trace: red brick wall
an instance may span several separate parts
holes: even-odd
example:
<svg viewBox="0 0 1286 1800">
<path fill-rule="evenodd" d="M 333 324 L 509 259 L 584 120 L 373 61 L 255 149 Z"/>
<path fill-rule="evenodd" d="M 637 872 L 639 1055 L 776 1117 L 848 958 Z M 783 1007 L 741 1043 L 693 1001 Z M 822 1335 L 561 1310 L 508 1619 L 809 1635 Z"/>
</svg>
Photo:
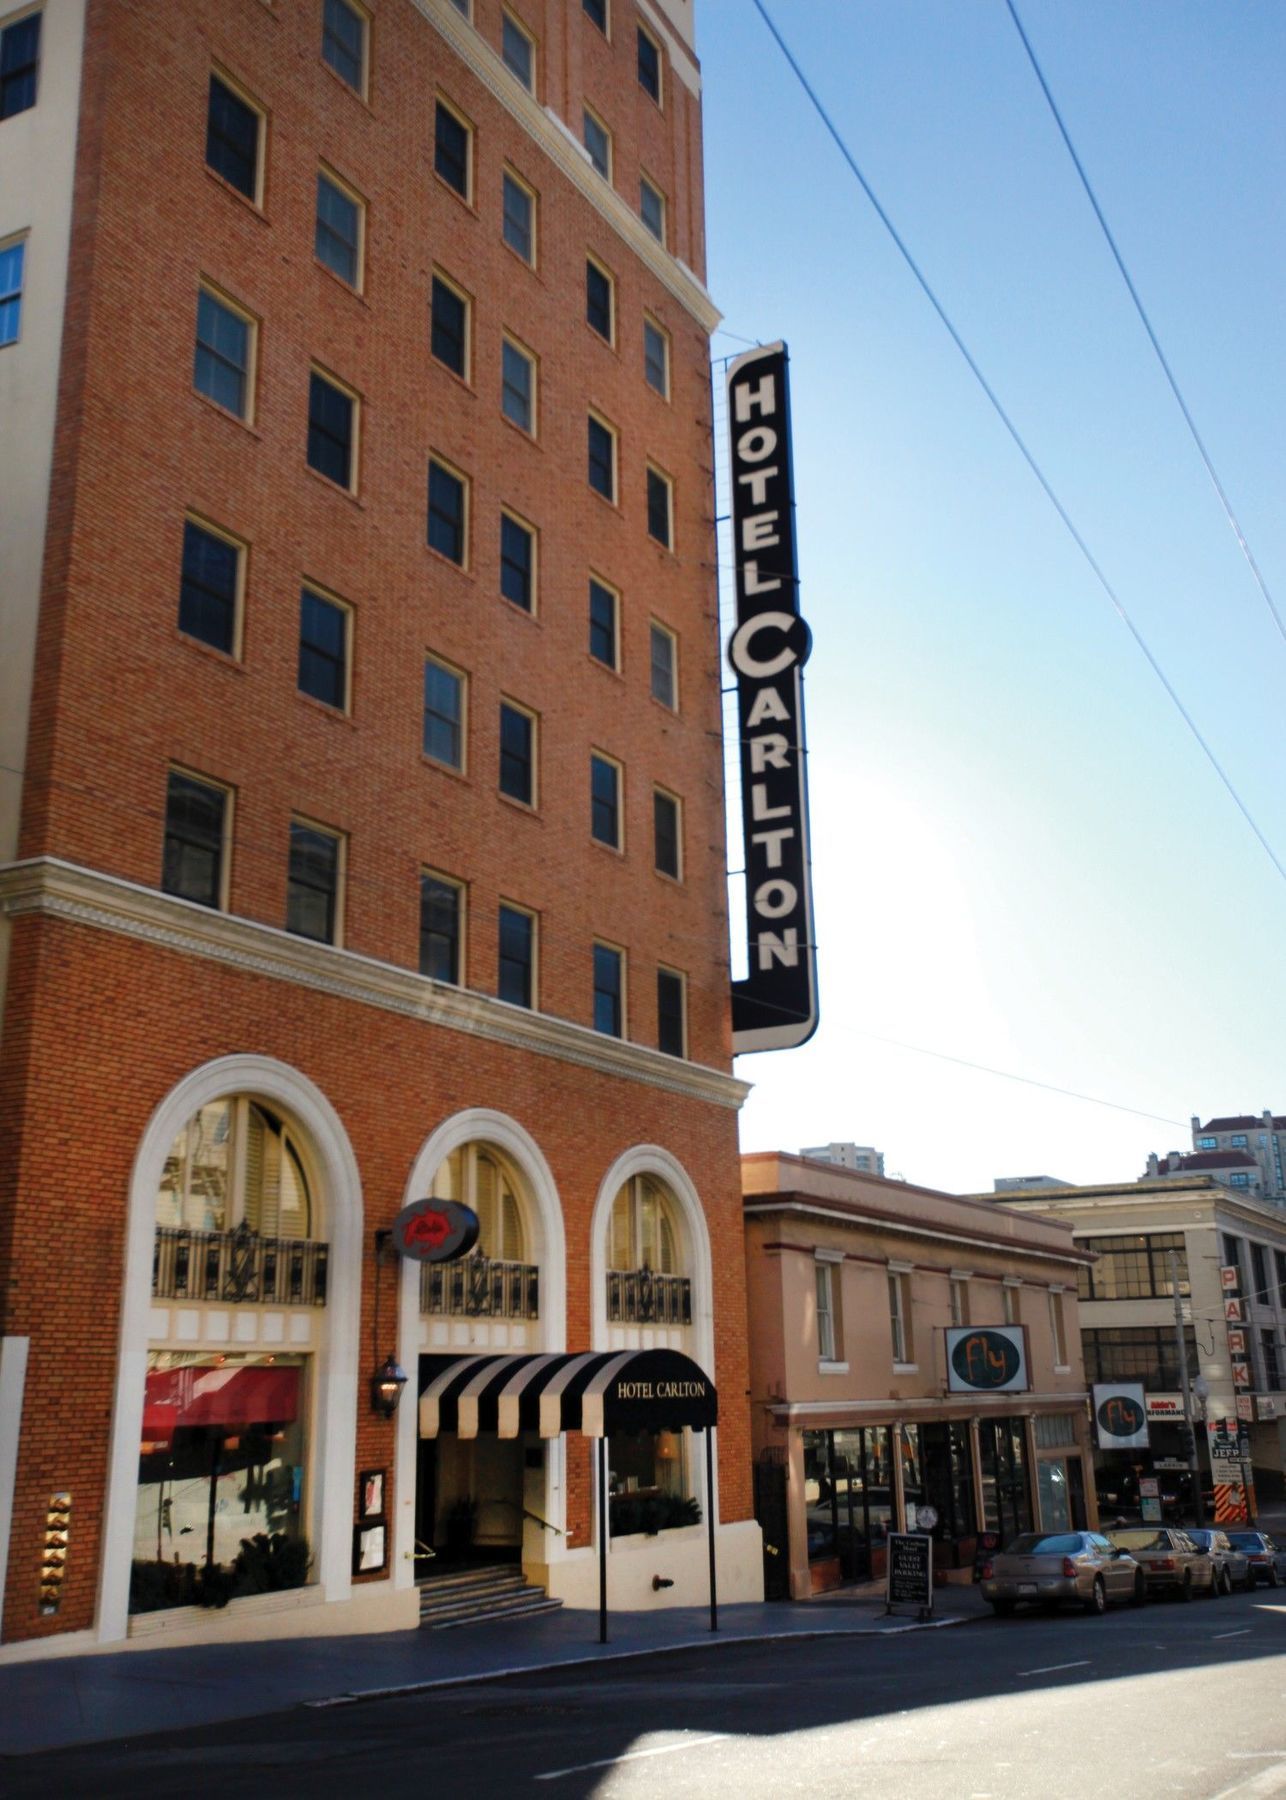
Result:
<svg viewBox="0 0 1286 1800">
<path fill-rule="evenodd" d="M 126 1205 L 131 1168 L 147 1121 L 161 1098 L 191 1069 L 232 1050 L 278 1057 L 314 1082 L 334 1105 L 351 1140 L 363 1184 L 366 1234 L 356 1466 L 393 1466 L 393 1428 L 370 1415 L 365 1361 L 372 1339 L 372 1234 L 399 1210 L 412 1162 L 430 1130 L 463 1107 L 495 1106 L 514 1118 L 540 1143 L 562 1198 L 567 1246 L 567 1342 L 573 1348 L 590 1344 L 589 1235 L 594 1198 L 611 1162 L 634 1143 L 662 1142 L 679 1158 L 702 1194 L 712 1245 L 723 1520 L 750 1516 L 744 1281 L 734 1113 L 382 1012 L 76 924 L 28 919 L 17 922 L 6 1028 L 13 1032 L 0 1086 L 0 1118 L 24 1112 L 12 1221 L 14 1247 L 3 1332 L 32 1337 L 3 1628 L 6 1639 L 88 1626 L 93 1617 L 98 1548 L 115 1380 Z M 62 1487 L 73 1493 L 72 1539 L 62 1611 L 48 1622 L 36 1616 L 37 1570 L 47 1496 Z M 569 1460 L 569 1516 L 576 1545 L 590 1541 L 586 1457 L 573 1438 Z M 393 1317 L 386 1270 L 381 1318 Z"/>
</svg>

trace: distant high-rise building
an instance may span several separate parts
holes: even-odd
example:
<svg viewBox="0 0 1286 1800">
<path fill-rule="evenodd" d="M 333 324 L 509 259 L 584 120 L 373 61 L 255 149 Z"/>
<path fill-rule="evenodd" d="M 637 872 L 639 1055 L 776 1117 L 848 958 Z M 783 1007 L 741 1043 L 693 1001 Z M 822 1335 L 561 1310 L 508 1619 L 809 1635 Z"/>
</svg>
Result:
<svg viewBox="0 0 1286 1800">
<path fill-rule="evenodd" d="M 860 1172 L 884 1177 L 885 1172 L 885 1161 L 883 1153 L 869 1146 L 860 1146 L 850 1140 L 803 1148 L 800 1153 L 803 1157 Z"/>
<path fill-rule="evenodd" d="M 1198 1115 L 1191 1115 L 1192 1153 L 1173 1151 L 1164 1156 L 1150 1155 L 1144 1180 L 1180 1173 L 1205 1172 L 1226 1187 L 1260 1195 L 1276 1202 L 1286 1202 L 1286 1181 L 1283 1177 L 1283 1141 L 1286 1137 L 1286 1118 L 1266 1110 L 1259 1115 L 1218 1116 L 1203 1123 Z"/>
</svg>

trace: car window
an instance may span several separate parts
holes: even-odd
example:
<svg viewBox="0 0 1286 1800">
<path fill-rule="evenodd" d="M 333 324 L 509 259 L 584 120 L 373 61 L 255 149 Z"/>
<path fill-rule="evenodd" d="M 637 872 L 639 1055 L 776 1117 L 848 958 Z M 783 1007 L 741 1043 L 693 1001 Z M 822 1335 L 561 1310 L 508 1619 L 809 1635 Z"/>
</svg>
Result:
<svg viewBox="0 0 1286 1800">
<path fill-rule="evenodd" d="M 1052 1555 L 1076 1555 L 1083 1550 L 1083 1542 L 1080 1534 L 1049 1535 L 1033 1533 L 1019 1535 L 1007 1545 L 1005 1553 L 1027 1555 L 1041 1554 Z"/>
<path fill-rule="evenodd" d="M 1104 1550 L 1111 1550 L 1113 1547 L 1110 1540 L 1100 1534 L 1090 1533 L 1089 1538 L 1096 1548 Z"/>
<path fill-rule="evenodd" d="M 1108 1535 L 1110 1540 L 1115 1546 L 1134 1551 L 1168 1550 L 1171 1546 L 1169 1534 L 1164 1531 L 1125 1528 L 1112 1530 Z"/>
</svg>

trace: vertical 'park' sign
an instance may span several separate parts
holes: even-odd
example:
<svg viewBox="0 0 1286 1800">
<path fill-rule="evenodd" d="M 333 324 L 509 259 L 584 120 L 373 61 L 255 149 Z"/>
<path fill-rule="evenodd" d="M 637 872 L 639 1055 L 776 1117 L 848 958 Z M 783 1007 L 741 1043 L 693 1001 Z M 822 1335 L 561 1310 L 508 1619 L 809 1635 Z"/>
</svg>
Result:
<svg viewBox="0 0 1286 1800">
<path fill-rule="evenodd" d="M 733 1053 L 789 1048 L 806 1042 L 817 1026 L 816 974 L 809 851 L 802 671 L 812 646 L 808 627 L 799 614 L 786 348 L 780 343 L 751 351 L 732 362 L 727 375 L 737 624 L 727 651 L 737 682 L 749 970 L 746 979 L 732 983 Z"/>
</svg>

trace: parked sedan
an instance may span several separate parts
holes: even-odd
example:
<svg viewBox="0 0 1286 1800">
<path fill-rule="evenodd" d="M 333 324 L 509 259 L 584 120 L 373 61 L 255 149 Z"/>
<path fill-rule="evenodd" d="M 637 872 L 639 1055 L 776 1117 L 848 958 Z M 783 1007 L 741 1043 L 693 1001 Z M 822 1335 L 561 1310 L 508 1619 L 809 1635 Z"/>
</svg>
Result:
<svg viewBox="0 0 1286 1800">
<path fill-rule="evenodd" d="M 1231 1594 L 1234 1588 L 1248 1588 L 1254 1585 L 1249 1557 L 1245 1549 L 1239 1549 L 1231 1542 L 1228 1534 L 1222 1529 L 1188 1528 L 1186 1533 L 1198 1547 L 1208 1553 L 1215 1565 L 1217 1590 L 1225 1595 Z"/>
<path fill-rule="evenodd" d="M 1208 1552 L 1199 1548 L 1187 1531 L 1172 1527 L 1146 1527 L 1114 1528 L 1107 1533 L 1113 1545 L 1128 1552 L 1142 1568 L 1149 1593 L 1170 1593 L 1185 1601 L 1191 1600 L 1197 1591 L 1213 1597 L 1219 1592 L 1214 1562 Z"/>
<path fill-rule="evenodd" d="M 1262 1582 L 1272 1587 L 1278 1587 L 1286 1577 L 1286 1549 L 1267 1534 L 1259 1531 L 1239 1531 L 1228 1532 L 1230 1543 L 1248 1559 L 1249 1586 Z"/>
<path fill-rule="evenodd" d="M 1114 1547 L 1105 1536 L 1093 1532 L 1023 1533 L 982 1564 L 980 1576 L 982 1594 L 999 1616 L 1011 1613 L 1019 1604 L 1032 1603 L 1054 1608 L 1066 1601 L 1077 1601 L 1092 1614 L 1103 1614 L 1110 1599 L 1142 1604 L 1145 1597 L 1144 1576 L 1130 1553 Z"/>
</svg>

